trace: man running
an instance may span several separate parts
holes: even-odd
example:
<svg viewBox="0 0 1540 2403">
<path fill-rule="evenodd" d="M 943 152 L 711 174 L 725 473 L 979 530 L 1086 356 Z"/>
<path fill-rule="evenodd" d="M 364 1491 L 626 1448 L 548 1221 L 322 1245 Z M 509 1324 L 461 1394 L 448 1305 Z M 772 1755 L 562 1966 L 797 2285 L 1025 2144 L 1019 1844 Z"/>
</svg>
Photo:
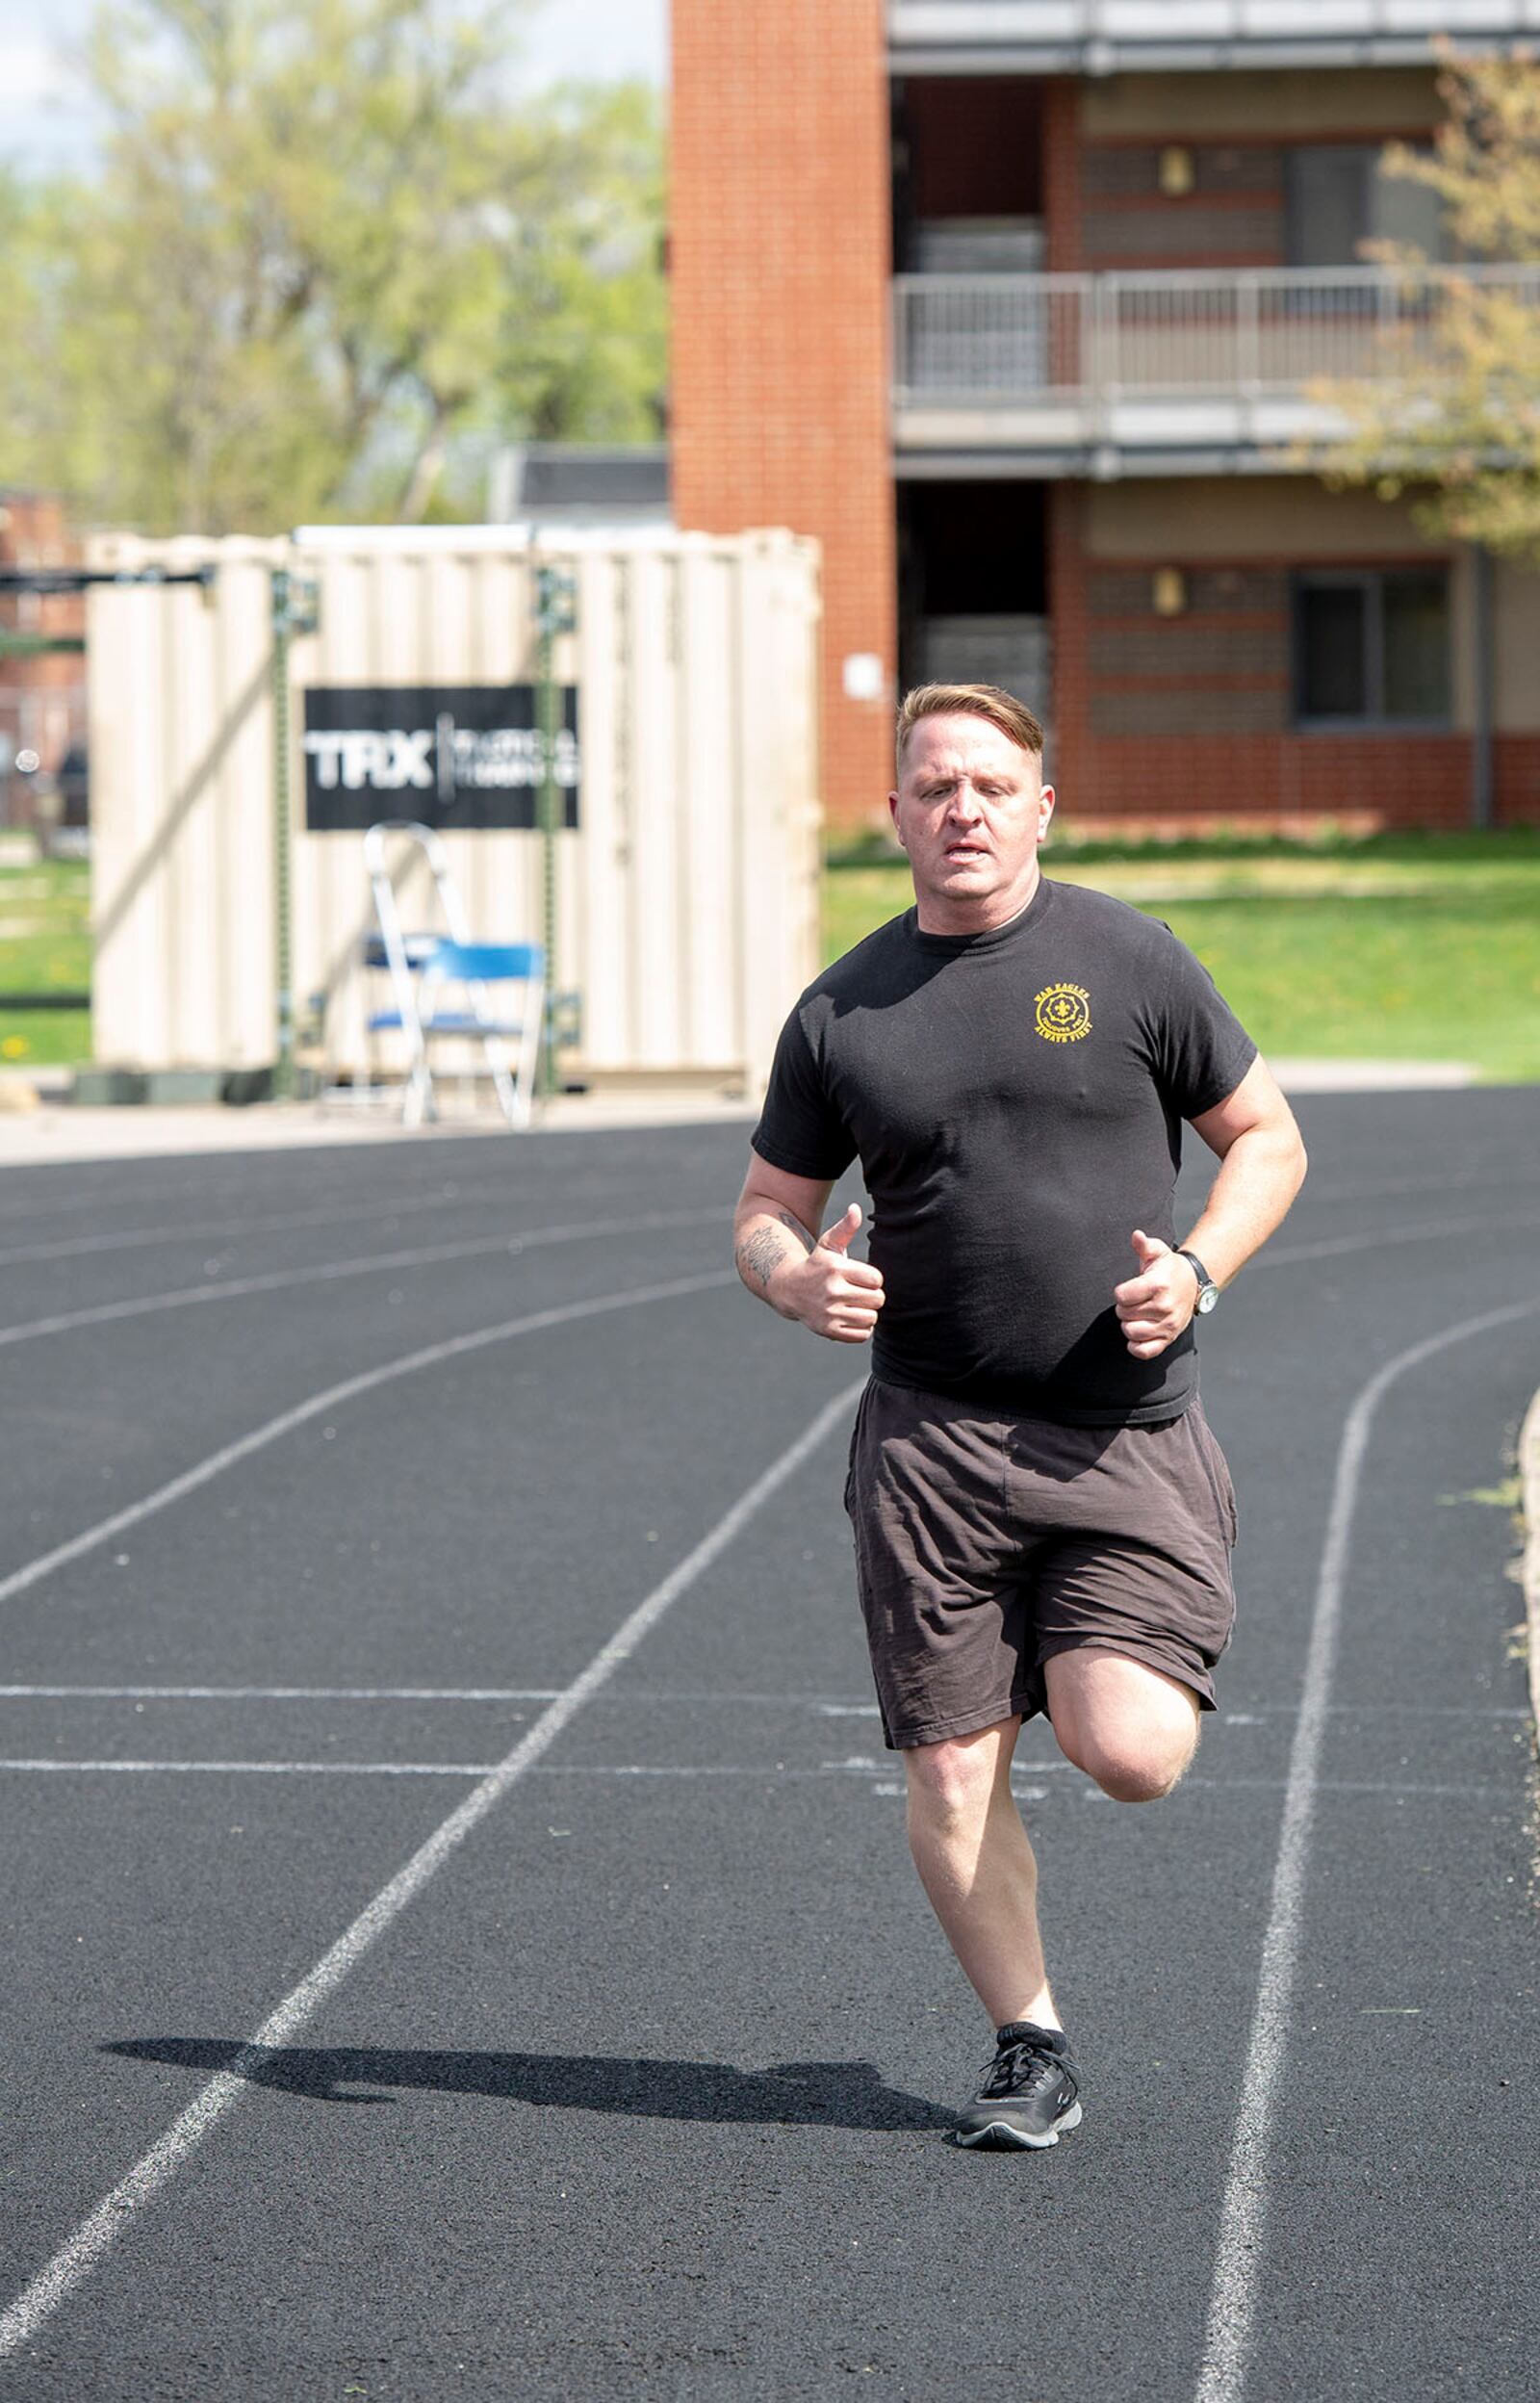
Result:
<svg viewBox="0 0 1540 2403">
<path fill-rule="evenodd" d="M 1305 1174 L 1300 1135 L 1270 1073 L 1199 963 L 1162 924 L 1107 896 L 1041 877 L 1038 857 L 1055 799 L 1041 780 L 1041 728 L 1020 701 L 991 685 L 925 685 L 899 712 L 893 823 L 911 868 L 916 905 L 857 946 L 808 987 L 783 1027 L 735 1222 L 735 1261 L 749 1290 L 823 1338 L 873 1347 L 872 1376 L 858 1408 L 846 1494 L 884 1737 L 905 1763 L 910 1846 L 931 1905 L 997 2032 L 997 2051 L 956 2132 L 965 2145 L 1045 2147 L 1081 2119 L 1080 2080 L 1046 1977 L 1037 1917 L 1037 1861 L 1010 1790 L 1010 1763 L 1022 1719 L 1046 1711 L 1063 1753 L 1119 1801 L 1167 1795 L 1189 1764 L 1233 1619 L 1234 1490 L 1199 1403 L 1193 1326 L 1283 1218 Z M 1172 1211 L 1184 1120 L 1221 1161 L 1203 1211 L 1178 1246 Z M 874 1208 L 869 1262 L 852 1256 L 860 1206 L 820 1233 L 831 1188 L 858 1157 Z"/>
</svg>

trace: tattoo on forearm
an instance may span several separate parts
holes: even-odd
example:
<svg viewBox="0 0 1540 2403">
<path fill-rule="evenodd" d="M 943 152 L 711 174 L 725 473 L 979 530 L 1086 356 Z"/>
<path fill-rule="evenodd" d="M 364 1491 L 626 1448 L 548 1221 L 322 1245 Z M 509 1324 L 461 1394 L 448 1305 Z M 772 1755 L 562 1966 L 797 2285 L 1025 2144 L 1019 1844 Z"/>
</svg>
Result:
<svg viewBox="0 0 1540 2403">
<path fill-rule="evenodd" d="M 740 1267 L 756 1278 L 765 1292 L 775 1268 L 787 1256 L 785 1251 L 773 1227 L 762 1227 L 748 1234 L 738 1246 L 736 1256 Z"/>
<path fill-rule="evenodd" d="M 776 1227 L 767 1224 L 754 1227 L 737 1245 L 735 1255 L 740 1271 L 755 1279 L 765 1293 L 774 1271 L 790 1256 Z M 810 1254 L 816 1248 L 816 1239 L 789 1210 L 782 1208 L 777 1213 L 781 1226 L 796 1237 L 805 1253 Z"/>
<path fill-rule="evenodd" d="M 793 1214 L 783 1208 L 778 1212 L 781 1223 L 793 1233 L 809 1255 L 816 1248 L 816 1240 Z"/>
</svg>

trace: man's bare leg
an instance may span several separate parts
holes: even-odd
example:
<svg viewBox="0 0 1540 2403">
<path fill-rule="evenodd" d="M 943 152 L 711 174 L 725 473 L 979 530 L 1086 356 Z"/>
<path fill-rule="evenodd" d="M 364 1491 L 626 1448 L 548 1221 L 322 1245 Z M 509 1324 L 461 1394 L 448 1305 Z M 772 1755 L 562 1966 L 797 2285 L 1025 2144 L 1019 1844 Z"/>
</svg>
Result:
<svg viewBox="0 0 1540 2403">
<path fill-rule="evenodd" d="M 1115 1799 L 1133 1803 L 1160 1799 L 1172 1789 L 1192 1759 L 1198 1738 L 1200 1714 L 1197 1697 L 1190 1688 L 1149 1665 L 1092 1646 L 1080 1646 L 1049 1658 L 1044 1670 L 1053 1731 L 1061 1750 Z"/>
<path fill-rule="evenodd" d="M 1037 1914 L 1038 1873 L 1035 1856 L 1010 1788 L 1010 1766 L 1021 1720 L 1013 1718 L 972 1735 L 902 1750 L 908 1785 L 908 1830 L 914 1864 L 944 1933 L 995 2028 L 1025 2019 L 1053 2028 L 1061 2026 L 1047 1980 Z"/>
<path fill-rule="evenodd" d="M 1037 1912 L 1038 1873 L 1035 1856 L 1010 1788 L 1010 1767 L 1021 1721 L 1012 1718 L 966 1737 L 904 1749 L 911 1849 L 925 1890 L 947 1939 L 995 2028 L 1023 2019 L 1054 2028 L 1061 2025 L 1046 1976 Z M 1052 1657 L 1045 1670 L 1053 1728 L 1062 1751 L 1116 1800 L 1153 1800 L 1170 1791 L 1190 1761 L 1198 1738 L 1198 1704 L 1190 1688 L 1144 1664 L 1090 1646 Z"/>
</svg>

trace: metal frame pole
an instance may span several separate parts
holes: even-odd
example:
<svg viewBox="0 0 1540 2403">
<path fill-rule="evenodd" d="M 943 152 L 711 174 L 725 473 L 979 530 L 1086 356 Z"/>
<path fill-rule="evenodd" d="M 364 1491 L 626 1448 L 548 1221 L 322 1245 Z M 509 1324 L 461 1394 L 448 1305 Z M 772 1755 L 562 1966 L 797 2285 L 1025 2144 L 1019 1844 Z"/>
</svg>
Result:
<svg viewBox="0 0 1540 2403">
<path fill-rule="evenodd" d="M 537 637 L 537 721 L 540 742 L 538 823 L 542 840 L 542 939 L 545 955 L 544 1018 L 537 1081 L 540 1098 L 549 1099 L 556 1091 L 556 996 L 558 834 L 561 823 L 561 797 L 556 776 L 556 745 L 561 727 L 560 690 L 555 676 L 554 653 L 556 635 L 574 631 L 576 623 L 576 583 L 572 574 L 549 562 L 536 569 L 534 583 L 535 622 Z"/>
<path fill-rule="evenodd" d="M 282 567 L 273 568 L 271 581 L 271 689 L 274 751 L 273 866 L 274 876 L 275 1054 L 270 1096 L 275 1100 L 292 1100 L 295 1091 L 292 859 L 293 843 L 290 649 L 292 637 L 315 633 L 319 626 L 319 594 L 317 584 Z"/>
</svg>

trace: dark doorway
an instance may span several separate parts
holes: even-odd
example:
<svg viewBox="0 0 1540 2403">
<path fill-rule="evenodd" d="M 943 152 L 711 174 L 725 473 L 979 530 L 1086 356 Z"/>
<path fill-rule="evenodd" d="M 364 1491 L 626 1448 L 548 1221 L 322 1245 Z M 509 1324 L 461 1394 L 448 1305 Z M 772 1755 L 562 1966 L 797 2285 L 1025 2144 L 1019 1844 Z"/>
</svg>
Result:
<svg viewBox="0 0 1540 2403">
<path fill-rule="evenodd" d="M 899 271 L 1031 271 L 1042 266 L 1042 87 L 1029 78 L 994 77 L 908 78 L 893 87 L 894 256 Z"/>
<path fill-rule="evenodd" d="M 1051 714 L 1051 669 L 1046 581 L 1046 488 L 1041 483 L 1004 479 L 912 481 L 898 486 L 901 677 L 906 686 L 928 682 L 979 682 L 999 685 L 1021 699 L 1046 723 Z"/>
</svg>

